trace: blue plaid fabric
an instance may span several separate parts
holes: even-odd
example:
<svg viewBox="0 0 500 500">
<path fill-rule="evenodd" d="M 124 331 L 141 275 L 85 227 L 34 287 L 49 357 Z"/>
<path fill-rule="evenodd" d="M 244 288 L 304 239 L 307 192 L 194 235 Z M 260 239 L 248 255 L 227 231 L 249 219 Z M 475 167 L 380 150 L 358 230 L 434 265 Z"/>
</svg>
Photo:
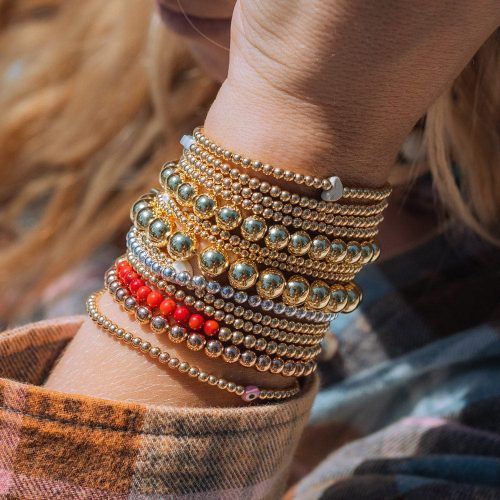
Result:
<svg viewBox="0 0 500 500">
<path fill-rule="evenodd" d="M 386 498 L 420 499 L 467 498 L 500 499 L 500 251 L 469 238 L 441 235 L 410 252 L 365 270 L 359 279 L 367 297 L 359 310 L 336 321 L 334 325 L 339 341 L 339 354 L 322 366 L 323 387 L 314 404 L 309 426 L 296 460 L 313 455 L 316 466 L 292 491 L 297 498 L 373 499 Z M 315 446 L 324 451 L 309 453 Z"/>
</svg>

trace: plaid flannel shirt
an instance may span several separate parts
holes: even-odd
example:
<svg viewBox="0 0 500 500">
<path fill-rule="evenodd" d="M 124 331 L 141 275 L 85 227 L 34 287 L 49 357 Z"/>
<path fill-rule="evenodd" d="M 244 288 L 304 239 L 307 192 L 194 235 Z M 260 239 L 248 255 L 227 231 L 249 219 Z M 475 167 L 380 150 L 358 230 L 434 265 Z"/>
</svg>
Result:
<svg viewBox="0 0 500 500">
<path fill-rule="evenodd" d="M 358 312 L 338 320 L 334 327 L 339 339 L 339 354 L 322 365 L 322 388 L 313 406 L 317 383 L 312 383 L 293 401 L 234 409 L 185 409 L 110 401 L 47 391 L 41 385 L 61 352 L 79 328 L 81 316 L 28 325 L 0 335 L 0 498 L 92 498 L 279 498 L 289 480 L 288 498 L 310 499 L 459 498 L 500 499 L 500 258 L 496 250 L 481 245 L 460 243 L 461 252 L 454 251 L 457 243 L 441 236 L 404 255 L 368 268 L 360 278 L 366 298 Z"/>
</svg>

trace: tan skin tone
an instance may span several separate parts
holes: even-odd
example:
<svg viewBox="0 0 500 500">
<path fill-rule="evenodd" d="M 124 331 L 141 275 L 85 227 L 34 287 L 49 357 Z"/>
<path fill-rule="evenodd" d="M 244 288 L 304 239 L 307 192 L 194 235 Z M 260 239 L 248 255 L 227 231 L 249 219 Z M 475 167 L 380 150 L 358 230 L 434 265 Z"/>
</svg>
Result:
<svg viewBox="0 0 500 500">
<path fill-rule="evenodd" d="M 234 8 L 228 76 L 206 118 L 207 134 L 227 147 L 281 167 L 307 174 L 326 176 L 336 173 L 348 184 L 377 187 L 385 182 L 402 141 L 435 98 L 447 88 L 481 45 L 500 24 L 500 6 L 497 0 L 421 1 L 312 0 L 305 3 L 298 0 L 239 0 Z M 47 380 L 46 388 L 113 399 L 182 406 L 239 405 L 241 400 L 160 366 L 104 334 L 87 320 Z M 173 348 L 170 343 L 168 350 L 178 349 L 180 358 L 195 362 L 199 368 L 239 382 L 278 387 L 290 382 L 283 377 L 274 377 L 205 358 L 182 347 Z M 164 0 L 163 4 L 172 9 L 205 18 L 230 18 L 232 1 Z M 426 233 L 428 227 L 397 213 L 390 216 L 389 239 L 393 248 L 400 250 L 411 245 Z M 219 78 L 224 76 L 228 52 L 200 36 L 188 39 L 193 51 L 202 57 L 211 52 L 211 68 Z M 159 344 L 154 335 L 143 331 L 107 296 L 102 303 L 102 310 L 118 323 Z M 398 227 L 405 227 L 404 237 L 398 237 Z M 220 41 L 228 34 L 218 33 Z"/>
</svg>

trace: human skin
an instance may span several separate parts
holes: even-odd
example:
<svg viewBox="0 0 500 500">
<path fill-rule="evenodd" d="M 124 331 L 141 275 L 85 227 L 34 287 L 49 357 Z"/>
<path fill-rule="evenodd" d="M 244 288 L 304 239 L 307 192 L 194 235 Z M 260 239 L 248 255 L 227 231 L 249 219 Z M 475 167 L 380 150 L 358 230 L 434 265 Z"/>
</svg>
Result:
<svg viewBox="0 0 500 500">
<path fill-rule="evenodd" d="M 403 139 L 436 97 L 448 87 L 477 50 L 499 24 L 500 8 L 497 0 L 420 1 L 311 0 L 306 3 L 298 0 L 241 0 L 236 3 L 233 16 L 228 76 L 208 114 L 205 125 L 207 135 L 228 148 L 293 171 L 320 176 L 339 175 L 346 185 L 377 186 L 384 184 Z M 46 386 L 52 389 L 107 398 L 178 406 L 239 405 L 241 400 L 162 367 L 102 333 L 88 320 L 84 324 L 47 380 Z M 184 359 L 195 360 L 198 367 L 229 379 L 266 385 L 289 383 L 284 377 L 275 377 L 210 360 L 177 346 Z M 108 296 L 101 309 L 116 322 L 142 333 Z M 187 0 L 180 3 L 187 13 L 203 17 L 203 2 Z M 224 54 L 220 55 L 218 70 L 224 67 Z M 145 332 L 141 336 L 155 338 L 151 333 Z M 228 1 L 220 9 L 228 9 Z"/>
</svg>

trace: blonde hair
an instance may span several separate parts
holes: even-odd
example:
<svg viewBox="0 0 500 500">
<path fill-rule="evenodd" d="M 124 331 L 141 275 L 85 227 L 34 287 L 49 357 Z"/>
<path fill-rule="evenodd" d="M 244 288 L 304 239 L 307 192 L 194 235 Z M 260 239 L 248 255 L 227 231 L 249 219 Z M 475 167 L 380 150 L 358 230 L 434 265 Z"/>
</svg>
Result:
<svg viewBox="0 0 500 500">
<path fill-rule="evenodd" d="M 427 113 L 425 130 L 427 162 L 432 173 L 435 188 L 443 205 L 447 208 L 448 214 L 489 242 L 500 245 L 500 58 L 500 30 L 496 30 L 484 44 L 455 81 L 451 89 L 434 102 Z"/>
<path fill-rule="evenodd" d="M 56 0 L 0 0 L 0 43 L 4 51 L 0 72 L 5 75 L 0 100 L 0 168 L 2 173 L 0 227 L 0 317 L 11 319 L 21 307 L 24 313 L 51 280 L 82 260 L 104 242 L 121 235 L 126 226 L 130 202 L 149 188 L 163 161 L 177 156 L 179 134 L 202 122 L 206 110 L 218 87 L 198 69 L 181 43 L 160 26 L 156 17 L 151 17 L 152 6 L 141 0 L 88 0 L 84 2 Z M 499 88 L 500 62 L 498 39 L 494 35 L 483 47 L 455 83 L 453 89 L 440 98 L 428 111 L 426 133 L 428 161 L 439 193 L 450 210 L 478 234 L 493 241 L 500 210 Z M 461 165 L 460 193 L 450 168 L 453 158 Z"/>
<path fill-rule="evenodd" d="M 0 45 L 5 48 L 0 70 L 6 77 L 0 97 L 0 163 L 2 175 L 0 186 L 1 211 L 0 296 L 0 317 L 11 318 L 21 306 L 25 312 L 51 280 L 87 256 L 100 245 L 122 233 L 126 226 L 130 202 L 149 189 L 163 161 L 174 158 L 179 152 L 178 137 L 181 130 L 186 132 L 202 121 L 206 108 L 215 95 L 217 86 L 197 68 L 186 49 L 151 16 L 153 7 L 142 0 L 113 0 L 61 1 L 18 0 L 0 2 L 0 17 L 4 23 L 0 33 Z"/>
</svg>

